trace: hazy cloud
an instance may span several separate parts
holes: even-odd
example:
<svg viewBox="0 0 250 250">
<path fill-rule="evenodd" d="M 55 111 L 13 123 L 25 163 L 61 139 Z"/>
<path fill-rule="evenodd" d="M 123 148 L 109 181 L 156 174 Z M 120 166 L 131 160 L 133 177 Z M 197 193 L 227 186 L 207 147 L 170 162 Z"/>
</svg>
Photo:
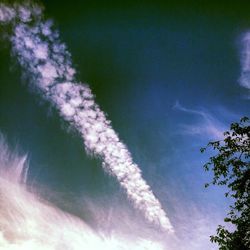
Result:
<svg viewBox="0 0 250 250">
<path fill-rule="evenodd" d="M 214 116 L 211 114 L 205 111 L 197 109 L 190 109 L 183 106 L 177 101 L 176 102 L 173 108 L 176 110 L 187 113 L 188 114 L 198 116 L 196 117 L 201 119 L 194 124 L 182 124 L 180 125 L 182 133 L 210 138 L 213 139 L 222 139 L 223 137 L 223 133 L 226 129 L 226 126 Z"/>
<path fill-rule="evenodd" d="M 242 40 L 241 59 L 241 73 L 239 81 L 240 85 L 250 90 L 250 32 L 247 32 L 243 35 Z"/>
</svg>

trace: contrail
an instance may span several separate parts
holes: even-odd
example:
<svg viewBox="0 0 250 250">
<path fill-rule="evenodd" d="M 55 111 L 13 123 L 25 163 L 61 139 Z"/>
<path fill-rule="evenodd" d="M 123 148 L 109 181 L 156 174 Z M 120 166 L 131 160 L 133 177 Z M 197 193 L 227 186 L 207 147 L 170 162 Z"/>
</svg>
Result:
<svg viewBox="0 0 250 250">
<path fill-rule="evenodd" d="M 0 225 L 0 250 L 53 250 L 60 249 L 81 250 L 85 249 L 92 250 L 124 250 L 128 249 L 135 250 L 163 250 L 163 244 L 154 240 L 138 237 L 132 238 L 122 235 L 113 233 L 108 235 L 101 231 L 97 232 L 92 229 L 81 219 L 71 214 L 64 211 L 50 203 L 45 201 L 35 192 L 30 192 L 30 188 L 26 181 L 26 175 L 28 168 L 28 164 L 26 155 L 20 156 L 17 151 L 11 151 L 0 132 Z"/>
<path fill-rule="evenodd" d="M 52 28 L 54 22 L 50 21 L 43 21 L 42 10 L 38 5 L 33 4 L 19 5 L 17 4 L 12 7 L 2 4 L 0 7 L 0 20 L 3 24 L 10 23 L 13 27 L 14 33 L 9 37 L 13 47 L 13 54 L 17 56 L 19 62 L 24 69 L 28 72 L 34 86 L 43 98 L 49 101 L 58 111 L 61 117 L 77 130 L 83 139 L 86 151 L 101 158 L 104 169 L 111 175 L 116 177 L 122 187 L 126 190 L 128 198 L 131 200 L 135 208 L 140 210 L 148 221 L 166 232 L 174 232 L 173 228 L 160 203 L 154 195 L 150 188 L 142 177 L 140 168 L 134 163 L 130 153 L 126 146 L 121 142 L 117 134 L 113 129 L 110 122 L 106 117 L 104 113 L 96 103 L 93 95 L 88 85 L 76 81 L 75 74 L 75 70 L 72 66 L 71 56 L 64 43 L 61 42 L 57 31 Z"/>
</svg>

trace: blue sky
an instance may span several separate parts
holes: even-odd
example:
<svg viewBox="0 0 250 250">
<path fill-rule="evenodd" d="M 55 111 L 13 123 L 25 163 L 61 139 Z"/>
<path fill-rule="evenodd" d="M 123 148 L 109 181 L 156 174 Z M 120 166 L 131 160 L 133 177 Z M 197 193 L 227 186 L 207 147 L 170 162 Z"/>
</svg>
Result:
<svg viewBox="0 0 250 250">
<path fill-rule="evenodd" d="M 249 116 L 249 89 L 240 86 L 239 81 L 241 70 L 241 36 L 250 26 L 250 20 L 247 16 L 243 6 L 239 4 L 231 4 L 222 11 L 221 5 L 213 2 L 208 5 L 188 4 L 128 3 L 123 6 L 83 3 L 70 6 L 66 11 L 64 2 L 58 9 L 59 2 L 51 3 L 44 1 L 46 15 L 54 19 L 63 41 L 67 44 L 80 80 L 88 83 L 96 96 L 96 100 L 112 122 L 113 127 L 130 150 L 135 161 L 140 167 L 145 178 L 162 204 L 174 226 L 185 244 L 191 244 L 182 249 L 215 249 L 209 242 L 209 235 L 214 233 L 218 223 L 222 223 L 229 203 L 223 196 L 223 188 L 212 187 L 206 190 L 203 185 L 211 179 L 211 174 L 205 173 L 202 167 L 210 155 L 201 155 L 199 149 L 209 141 L 219 139 L 232 122 L 239 120 L 243 116 Z M 95 214 L 113 210 L 110 224 L 120 223 L 117 230 L 124 224 L 132 223 L 134 217 L 141 221 L 140 215 L 133 209 L 117 182 L 102 170 L 100 160 L 87 156 L 83 149 L 82 143 L 76 134 L 68 129 L 67 124 L 61 121 L 56 112 L 40 100 L 38 95 L 27 88 L 27 79 L 23 77 L 15 58 L 10 57 L 10 47 L 4 39 L 1 43 L 0 78 L 0 130 L 8 139 L 12 146 L 18 145 L 21 151 L 28 153 L 30 162 L 29 178 L 31 183 L 36 183 L 51 190 L 51 200 L 64 209 L 81 216 L 93 226 L 98 220 Z M 54 198 L 53 192 L 72 194 L 66 196 L 66 200 L 71 204 L 78 200 L 74 205 L 66 205 Z M 121 222 L 117 222 L 117 213 L 124 217 Z M 86 205 L 87 209 L 80 208 L 81 201 Z M 238 13 L 234 13 L 234 6 Z"/>
</svg>

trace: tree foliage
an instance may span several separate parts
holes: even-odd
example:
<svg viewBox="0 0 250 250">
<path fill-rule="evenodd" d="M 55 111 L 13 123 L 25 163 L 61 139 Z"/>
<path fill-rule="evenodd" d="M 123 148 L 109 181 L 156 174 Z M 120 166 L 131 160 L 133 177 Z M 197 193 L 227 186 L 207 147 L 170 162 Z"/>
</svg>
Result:
<svg viewBox="0 0 250 250">
<path fill-rule="evenodd" d="M 216 153 L 214 156 L 210 157 L 208 162 L 204 166 L 205 171 L 212 171 L 213 175 L 212 182 L 205 185 L 207 187 L 210 185 L 223 185 L 227 186 L 227 191 L 224 196 L 233 198 L 233 203 L 230 207 L 228 214 L 224 221 L 233 225 L 234 229 L 230 231 L 223 226 L 219 225 L 217 229 L 217 235 L 210 236 L 211 241 L 218 244 L 220 250 L 250 250 L 250 121 L 248 117 L 243 117 L 240 122 L 232 123 L 229 131 L 224 132 L 224 140 L 209 142 L 206 147 L 200 149 L 202 153 L 209 149 L 213 149 Z"/>
</svg>

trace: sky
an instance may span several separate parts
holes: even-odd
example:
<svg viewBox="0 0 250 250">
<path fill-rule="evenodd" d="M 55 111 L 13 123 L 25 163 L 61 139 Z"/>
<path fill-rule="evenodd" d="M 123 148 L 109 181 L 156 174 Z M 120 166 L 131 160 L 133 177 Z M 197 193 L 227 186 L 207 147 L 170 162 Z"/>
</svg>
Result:
<svg viewBox="0 0 250 250">
<path fill-rule="evenodd" d="M 177 235 L 175 241 L 158 232 L 158 229 L 146 222 L 141 213 L 135 208 L 116 178 L 112 177 L 102 168 L 101 159 L 87 154 L 80 135 L 71 129 L 54 108 L 29 86 L 30 77 L 19 64 L 9 41 L 3 36 L 8 30 L 5 26 L 0 26 L 0 130 L 12 150 L 18 148 L 20 154 L 27 154 L 29 163 L 28 182 L 30 186 L 38 189 L 41 196 L 62 210 L 79 217 L 91 227 L 109 234 L 117 231 L 123 235 L 143 237 L 150 235 L 161 239 L 166 250 L 184 249 L 197 250 L 201 248 L 205 250 L 216 249 L 209 241 L 209 236 L 215 233 L 217 225 L 222 223 L 230 202 L 223 195 L 225 190 L 220 187 L 204 188 L 204 184 L 213 178 L 211 174 L 204 172 L 203 165 L 209 158 L 210 153 L 201 154 L 200 149 L 210 141 L 223 138 L 223 131 L 227 130 L 232 122 L 238 121 L 242 116 L 249 116 L 249 85 L 244 87 L 240 78 L 244 64 L 242 36 L 250 29 L 250 18 L 247 10 L 250 4 L 245 1 L 211 1 L 203 3 L 196 1 L 185 3 L 179 1 L 163 3 L 159 1 L 126 1 L 122 4 L 96 1 L 76 1 L 70 5 L 68 1 L 43 1 L 45 18 L 54 20 L 55 26 L 72 57 L 73 66 L 76 70 L 76 80 L 88 83 L 98 104 L 112 122 L 112 126 L 130 152 L 134 161 L 142 171 L 142 176 L 152 189 L 167 215 Z"/>
</svg>

